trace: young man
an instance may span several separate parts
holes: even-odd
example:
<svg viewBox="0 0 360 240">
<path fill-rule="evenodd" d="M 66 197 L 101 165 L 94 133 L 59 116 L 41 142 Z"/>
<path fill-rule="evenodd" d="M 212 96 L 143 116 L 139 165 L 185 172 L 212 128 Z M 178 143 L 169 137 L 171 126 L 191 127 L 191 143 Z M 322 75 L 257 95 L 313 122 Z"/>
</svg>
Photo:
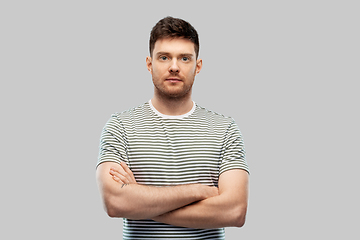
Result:
<svg viewBox="0 0 360 240">
<path fill-rule="evenodd" d="M 191 94 L 195 77 L 202 69 L 202 60 L 198 58 L 199 42 L 196 30 L 184 20 L 168 17 L 159 21 L 151 31 L 150 42 L 150 57 L 146 58 L 147 67 L 152 76 L 154 87 L 154 96 L 149 102 L 121 113 L 113 114 L 105 126 L 102 133 L 97 171 L 97 178 L 105 209 L 110 217 L 124 217 L 123 239 L 225 239 L 224 227 L 231 226 L 241 227 L 245 221 L 248 198 L 248 167 L 246 162 L 243 141 L 239 130 L 233 119 L 216 113 L 199 106 L 192 101 Z"/>
</svg>

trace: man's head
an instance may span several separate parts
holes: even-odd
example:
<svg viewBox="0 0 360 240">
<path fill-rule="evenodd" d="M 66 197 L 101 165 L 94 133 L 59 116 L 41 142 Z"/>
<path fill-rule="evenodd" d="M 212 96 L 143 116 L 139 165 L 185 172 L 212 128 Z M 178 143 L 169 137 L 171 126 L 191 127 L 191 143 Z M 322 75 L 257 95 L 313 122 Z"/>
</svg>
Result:
<svg viewBox="0 0 360 240">
<path fill-rule="evenodd" d="M 153 28 L 150 35 L 149 45 L 150 55 L 152 57 L 156 41 L 168 38 L 168 39 L 179 38 L 187 39 L 194 43 L 194 48 L 196 55 L 197 60 L 199 53 L 199 40 L 197 32 L 193 26 L 187 22 L 181 19 L 171 17 L 167 17 L 160 20 Z"/>
<path fill-rule="evenodd" d="M 146 63 L 148 70 L 152 75 L 152 79 L 154 84 L 154 96 L 163 98 L 180 100 L 181 99 L 191 99 L 192 85 L 193 85 L 195 76 L 199 73 L 202 67 L 202 59 L 197 59 L 199 48 L 198 36 L 195 29 L 190 24 L 183 20 L 170 17 L 168 17 L 159 21 L 152 30 L 150 40 L 150 55 L 146 59 Z"/>
</svg>

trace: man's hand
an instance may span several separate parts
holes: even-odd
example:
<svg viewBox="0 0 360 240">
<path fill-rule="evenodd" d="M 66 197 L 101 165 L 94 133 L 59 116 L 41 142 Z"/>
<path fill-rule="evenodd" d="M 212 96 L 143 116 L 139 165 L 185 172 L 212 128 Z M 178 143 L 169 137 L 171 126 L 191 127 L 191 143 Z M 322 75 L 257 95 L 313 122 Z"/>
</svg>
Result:
<svg viewBox="0 0 360 240">
<path fill-rule="evenodd" d="M 210 228 L 217 228 L 233 226 L 236 227 L 241 227 L 244 225 L 246 216 L 248 195 L 248 174 L 246 171 L 239 169 L 232 169 L 221 174 L 219 178 L 219 195 L 217 196 L 208 198 L 169 212 L 165 214 L 152 218 L 155 221 L 178 226 L 193 228 L 199 228 L 203 229 Z"/>
<path fill-rule="evenodd" d="M 125 184 L 137 184 L 137 183 L 134 176 L 132 172 L 127 165 L 123 162 L 121 162 L 119 167 L 112 167 L 109 172 L 113 179 L 114 180 L 124 185 Z"/>
<path fill-rule="evenodd" d="M 99 165 L 96 170 L 97 180 L 104 205 L 106 211 L 110 217 L 118 217 L 132 219 L 150 219 L 199 201 L 213 197 L 219 196 L 218 188 L 200 184 L 188 184 L 173 186 L 166 186 L 162 187 L 142 185 L 137 183 L 130 169 L 123 163 L 120 165 L 114 162 L 104 162 Z"/>
<path fill-rule="evenodd" d="M 127 185 L 130 184 L 137 184 L 137 183 L 134 176 L 132 172 L 127 165 L 123 162 L 122 161 L 119 167 L 112 167 L 109 172 L 113 179 L 114 180 L 119 183 L 122 184 L 122 187 Z M 204 199 L 220 195 L 217 187 L 211 187 L 203 185 L 203 187 L 198 189 L 199 193 L 203 196 L 204 196 Z"/>
<path fill-rule="evenodd" d="M 194 228 L 214 228 L 232 226 L 241 227 L 244 223 L 246 214 L 247 202 L 247 196 L 248 174 L 246 171 L 235 169 L 223 173 L 219 179 L 219 188 L 206 186 L 201 184 L 197 191 L 204 198 L 199 201 L 196 201 L 188 205 L 176 209 L 172 209 L 169 212 L 150 218 L 156 221 L 178 226 Z M 110 173 L 112 179 L 121 184 L 123 187 L 129 184 L 137 184 L 132 172 L 123 161 L 120 166 L 111 168 Z M 238 189 L 238 191 L 234 191 L 234 189 Z"/>
</svg>

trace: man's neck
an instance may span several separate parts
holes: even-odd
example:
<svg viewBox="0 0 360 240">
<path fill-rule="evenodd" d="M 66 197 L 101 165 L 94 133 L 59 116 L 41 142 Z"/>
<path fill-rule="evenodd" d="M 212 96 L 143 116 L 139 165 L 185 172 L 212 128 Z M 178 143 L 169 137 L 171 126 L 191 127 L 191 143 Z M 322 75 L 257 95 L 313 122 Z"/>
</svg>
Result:
<svg viewBox="0 0 360 240">
<path fill-rule="evenodd" d="M 188 113 L 193 107 L 193 102 L 191 98 L 192 97 L 178 99 L 176 98 L 169 98 L 171 99 L 166 98 L 166 99 L 155 96 L 151 99 L 151 102 L 155 109 L 161 113 L 165 115 L 174 115 L 172 116 L 182 115 Z"/>
</svg>

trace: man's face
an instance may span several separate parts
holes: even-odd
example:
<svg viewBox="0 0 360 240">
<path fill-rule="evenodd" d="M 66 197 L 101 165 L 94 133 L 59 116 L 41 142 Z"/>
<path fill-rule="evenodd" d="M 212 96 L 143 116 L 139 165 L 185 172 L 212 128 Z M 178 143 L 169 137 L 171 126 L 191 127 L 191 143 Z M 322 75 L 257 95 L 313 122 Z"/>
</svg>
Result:
<svg viewBox="0 0 360 240">
<path fill-rule="evenodd" d="M 171 39 L 165 38 L 156 41 L 153 51 L 152 58 L 146 57 L 147 67 L 151 74 L 155 89 L 155 95 L 170 98 L 183 98 L 191 95 L 191 91 L 194 80 L 196 74 L 200 72 L 202 65 L 202 60 L 200 59 L 196 60 L 196 56 L 193 43 L 190 40 L 178 38 Z"/>
</svg>

